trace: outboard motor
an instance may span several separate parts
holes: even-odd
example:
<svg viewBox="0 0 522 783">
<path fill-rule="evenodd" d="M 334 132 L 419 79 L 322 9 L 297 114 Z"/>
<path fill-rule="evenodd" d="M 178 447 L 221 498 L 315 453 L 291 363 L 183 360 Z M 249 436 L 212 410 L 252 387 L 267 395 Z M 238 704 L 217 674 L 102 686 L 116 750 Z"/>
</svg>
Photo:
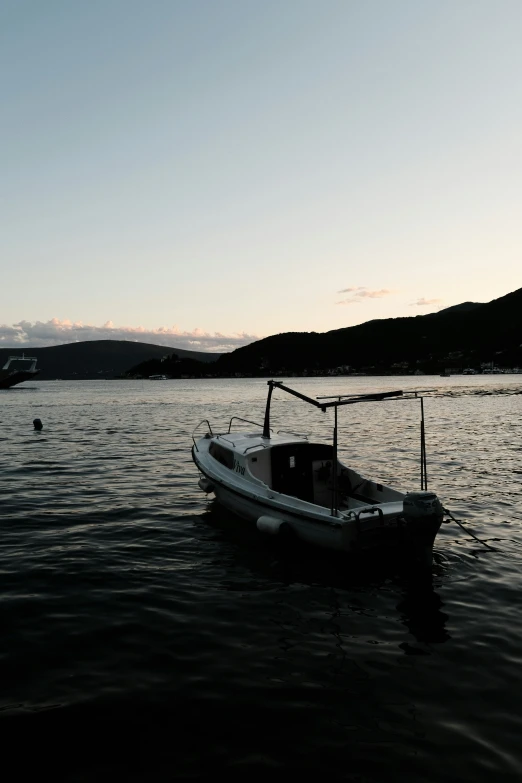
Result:
<svg viewBox="0 0 522 783">
<path fill-rule="evenodd" d="M 431 567 L 433 558 L 433 543 L 443 520 L 444 509 L 441 502 L 435 493 L 426 491 L 415 491 L 406 494 L 403 503 L 403 514 L 405 522 L 405 542 L 415 563 L 427 567 Z"/>
</svg>

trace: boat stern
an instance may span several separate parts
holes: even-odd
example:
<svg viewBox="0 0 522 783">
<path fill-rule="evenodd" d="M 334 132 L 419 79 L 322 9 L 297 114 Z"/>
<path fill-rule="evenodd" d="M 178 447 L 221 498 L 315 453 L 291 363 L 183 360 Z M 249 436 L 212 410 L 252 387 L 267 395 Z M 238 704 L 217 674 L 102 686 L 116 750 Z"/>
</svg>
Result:
<svg viewBox="0 0 522 783">
<path fill-rule="evenodd" d="M 409 492 L 405 497 L 403 503 L 404 533 L 404 540 L 407 551 L 414 564 L 427 567 L 431 567 L 433 559 L 433 543 L 443 521 L 444 512 L 442 504 L 438 497 L 435 493 L 426 491 Z"/>
</svg>

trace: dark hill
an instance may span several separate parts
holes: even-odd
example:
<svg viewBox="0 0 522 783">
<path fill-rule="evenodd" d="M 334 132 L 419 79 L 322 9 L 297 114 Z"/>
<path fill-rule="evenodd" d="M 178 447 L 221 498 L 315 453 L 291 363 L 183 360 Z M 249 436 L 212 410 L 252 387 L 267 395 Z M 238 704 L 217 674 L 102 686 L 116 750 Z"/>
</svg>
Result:
<svg viewBox="0 0 522 783">
<path fill-rule="evenodd" d="M 469 302 L 465 302 L 463 303 L 439 310 L 436 315 L 442 314 L 446 314 L 452 312 L 468 312 L 474 310 L 479 307 L 481 307 L 483 303 Z"/>
<path fill-rule="evenodd" d="M 89 341 L 42 348 L 23 347 L 18 348 L 0 349 L 0 367 L 5 363 L 9 355 L 16 355 L 24 353 L 28 356 L 36 356 L 38 360 L 37 366 L 41 370 L 39 378 L 43 380 L 56 379 L 86 379 L 115 378 L 126 372 L 130 367 L 150 359 L 159 359 L 175 352 L 180 358 L 195 359 L 201 362 L 215 362 L 221 354 L 199 352 L 129 341 L 100 340 L 102 341 Z"/>
<path fill-rule="evenodd" d="M 375 320 L 358 325 L 324 333 L 285 333 L 269 337 L 221 356 L 215 368 L 221 374 L 240 373 L 259 375 L 308 371 L 313 373 L 348 365 L 353 369 L 374 372 L 389 372 L 399 364 L 405 372 L 420 369 L 426 372 L 437 372 L 443 367 L 479 366 L 480 362 L 492 361 L 505 366 L 522 363 L 520 345 L 522 341 L 522 288 L 487 304 L 468 303 L 431 314 L 421 316 Z"/>
</svg>

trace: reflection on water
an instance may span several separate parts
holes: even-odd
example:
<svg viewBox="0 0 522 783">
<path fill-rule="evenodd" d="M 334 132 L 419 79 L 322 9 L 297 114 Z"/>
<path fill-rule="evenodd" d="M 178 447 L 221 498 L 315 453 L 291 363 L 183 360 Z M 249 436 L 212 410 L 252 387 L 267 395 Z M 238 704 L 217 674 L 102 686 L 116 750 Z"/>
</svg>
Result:
<svg viewBox="0 0 522 783">
<path fill-rule="evenodd" d="M 4 742 L 23 761 L 24 771 L 41 774 L 43 765 L 63 780 L 163 780 L 233 771 L 266 773 L 300 771 L 357 781 L 405 780 L 452 781 L 519 780 L 520 680 L 522 527 L 520 382 L 512 378 L 400 378 L 403 388 L 436 387 L 438 395 L 425 402 L 429 485 L 478 537 L 495 545 L 495 553 L 486 550 L 453 525 L 442 526 L 431 579 L 414 578 L 394 556 L 347 558 L 302 547 L 283 549 L 202 496 L 190 455 L 190 433 L 197 422 L 208 417 L 215 428 L 226 428 L 231 415 L 262 420 L 266 391 L 264 380 L 143 382 L 31 383 L 31 389 L 0 393 L 2 528 L 0 555 L 2 640 L 0 647 L 0 719 Z M 419 486 L 418 436 L 419 408 L 415 402 L 355 407 L 340 414 L 341 458 L 369 475 L 405 490 Z M 275 394 L 272 410 L 273 425 L 331 438 L 332 417 Z M 309 395 L 394 389 L 397 378 L 295 379 L 292 385 Z M 32 429 L 35 417 L 43 420 L 43 432 Z M 60 753 L 48 755 L 59 739 Z"/>
<path fill-rule="evenodd" d="M 235 553 L 236 564 L 241 563 L 247 566 L 252 575 L 259 572 L 260 582 L 249 581 L 247 589 L 262 589 L 269 579 L 289 585 L 321 586 L 330 589 L 335 596 L 335 590 L 348 591 L 360 591 L 381 589 L 394 585 L 402 595 L 396 606 L 401 621 L 416 640 L 426 645 L 443 643 L 451 638 L 445 627 L 448 615 L 442 611 L 443 603 L 433 584 L 433 575 L 411 570 L 408 563 L 395 552 L 391 555 L 382 552 L 362 553 L 352 558 L 340 553 L 317 550 L 312 547 L 293 542 L 291 548 L 276 538 L 260 537 L 254 526 L 245 526 L 242 520 L 211 501 L 211 509 L 205 516 L 206 521 L 218 530 L 231 542 L 241 543 L 241 549 Z M 246 590 L 245 583 L 227 579 L 221 584 L 229 590 Z M 399 646 L 408 654 L 429 654 L 429 650 L 420 650 L 403 641 Z M 340 613 L 340 607 L 336 600 L 336 614 Z M 442 569 L 434 567 L 442 575 Z"/>
<path fill-rule="evenodd" d="M 432 584 L 427 584 L 423 581 L 419 584 L 410 584 L 404 594 L 403 598 L 397 605 L 397 609 L 401 616 L 401 622 L 408 628 L 409 632 L 419 642 L 426 645 L 443 643 L 451 638 L 445 626 L 449 618 L 447 614 L 441 610 L 444 605 L 440 596 L 434 589 Z M 411 648 L 406 641 L 399 646 L 407 652 L 417 648 Z"/>
</svg>

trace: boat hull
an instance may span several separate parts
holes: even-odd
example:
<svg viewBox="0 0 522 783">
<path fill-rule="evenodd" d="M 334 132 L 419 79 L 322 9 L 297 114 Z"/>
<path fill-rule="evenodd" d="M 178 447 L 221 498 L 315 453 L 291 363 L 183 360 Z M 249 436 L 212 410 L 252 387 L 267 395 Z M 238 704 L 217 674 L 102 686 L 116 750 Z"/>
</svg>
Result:
<svg viewBox="0 0 522 783">
<path fill-rule="evenodd" d="M 39 373 L 39 370 L 31 372 L 29 371 L 21 371 L 8 373 L 0 371 L 0 389 L 7 389 L 24 382 L 25 381 L 34 379 Z"/>
<path fill-rule="evenodd" d="M 258 487 L 246 481 L 236 480 L 225 481 L 205 464 L 204 456 L 193 448 L 192 454 L 194 462 L 204 477 L 200 482 L 200 487 L 208 494 L 213 492 L 217 501 L 225 508 L 244 520 L 255 524 L 262 532 L 284 533 L 286 538 L 294 537 L 311 545 L 338 551 L 353 552 L 403 545 L 406 526 L 402 518 L 402 502 L 382 504 L 378 514 L 375 505 L 360 508 L 357 513 L 336 516 L 332 516 L 328 509 L 309 503 L 300 503 L 293 497 Z M 271 525 L 264 523 L 269 518 Z"/>
<path fill-rule="evenodd" d="M 276 505 L 249 498 L 222 486 L 216 486 L 214 492 L 217 501 L 224 507 L 243 519 L 257 525 L 260 519 L 269 516 L 279 523 L 279 528 L 273 531 L 277 533 L 281 530 L 286 531 L 287 537 L 289 532 L 295 535 L 295 537 L 309 544 L 336 550 L 344 549 L 343 544 L 342 525 L 335 526 L 319 522 L 318 520 L 308 519 L 295 512 L 290 512 Z"/>
</svg>

